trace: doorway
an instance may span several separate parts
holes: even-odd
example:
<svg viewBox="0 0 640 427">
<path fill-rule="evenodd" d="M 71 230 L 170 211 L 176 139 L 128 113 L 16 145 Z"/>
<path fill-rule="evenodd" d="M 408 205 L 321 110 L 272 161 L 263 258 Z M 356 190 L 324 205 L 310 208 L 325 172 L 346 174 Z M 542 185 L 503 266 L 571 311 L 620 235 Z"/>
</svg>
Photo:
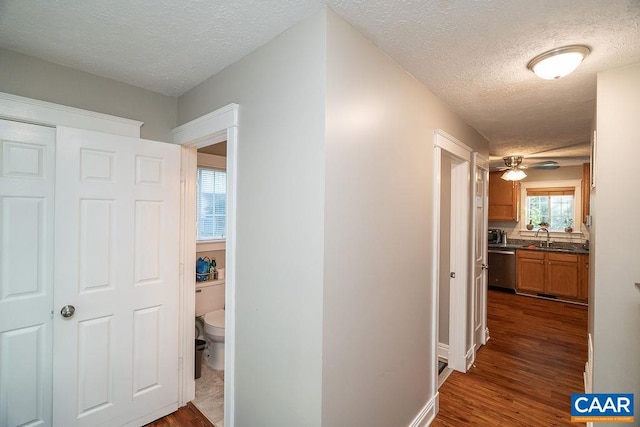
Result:
<svg viewBox="0 0 640 427">
<path fill-rule="evenodd" d="M 197 150 L 226 142 L 226 237 L 224 247 L 224 301 L 224 392 L 224 427 L 234 426 L 235 342 L 235 277 L 237 158 L 237 129 L 238 105 L 231 104 L 174 129 L 174 142 L 182 146 L 182 174 L 181 251 L 180 257 L 183 270 L 181 281 L 181 320 L 180 324 L 181 338 L 180 354 L 184 362 L 182 368 L 179 395 L 179 404 L 184 405 L 195 398 L 195 309 L 196 275 L 195 270 L 197 249 L 196 242 L 196 222 L 190 219 L 196 219 L 196 194 Z"/>
<path fill-rule="evenodd" d="M 224 425 L 224 343 L 221 343 L 220 335 L 224 336 L 224 309 L 226 253 L 225 248 L 226 226 L 226 175 L 227 143 L 225 141 L 197 149 L 196 200 L 197 227 L 196 246 L 196 291 L 195 295 L 196 319 L 195 397 L 192 402 L 214 425 Z M 215 327 L 215 336 L 211 336 L 209 323 Z"/>
<path fill-rule="evenodd" d="M 433 282 L 436 293 L 436 311 L 437 360 L 446 361 L 447 369 L 465 372 L 473 359 L 473 349 L 470 329 L 468 325 L 469 314 L 468 309 L 471 292 L 470 266 L 471 198 L 470 170 L 471 148 L 447 134 L 439 130 L 435 133 L 434 156 L 434 277 Z M 434 366 L 437 376 L 438 366 Z"/>
</svg>

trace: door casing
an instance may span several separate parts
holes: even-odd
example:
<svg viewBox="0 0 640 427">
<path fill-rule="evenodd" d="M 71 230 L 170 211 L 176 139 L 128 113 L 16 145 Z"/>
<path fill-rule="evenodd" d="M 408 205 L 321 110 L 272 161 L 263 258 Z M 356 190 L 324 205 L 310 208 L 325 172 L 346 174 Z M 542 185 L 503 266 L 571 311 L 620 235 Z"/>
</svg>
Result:
<svg viewBox="0 0 640 427">
<path fill-rule="evenodd" d="M 444 152 L 453 159 L 451 173 L 452 203 L 451 214 L 451 264 L 456 266 L 456 278 L 451 282 L 450 293 L 449 357 L 448 364 L 450 368 L 465 373 L 470 362 L 474 355 L 471 347 L 471 355 L 467 349 L 468 317 L 473 314 L 467 312 L 467 303 L 469 295 L 469 281 L 471 247 L 469 241 L 471 210 L 470 164 L 472 149 L 452 136 L 441 130 L 435 130 L 434 135 L 434 168 L 433 245 L 433 274 L 432 274 L 434 326 L 433 331 L 434 341 L 433 357 L 437 361 L 437 342 L 439 310 L 440 246 L 440 204 L 441 174 L 450 171 L 442 171 L 441 159 Z M 433 388 L 437 388 L 437 364 L 434 364 Z"/>
<path fill-rule="evenodd" d="M 174 143 L 182 146 L 181 198 L 182 202 L 180 227 L 181 241 L 180 247 L 181 279 L 180 323 L 179 327 L 180 343 L 179 354 L 183 362 L 182 366 L 178 400 L 180 407 L 195 398 L 194 362 L 195 294 L 195 269 L 191 268 L 196 263 L 196 193 L 197 149 L 225 141 L 227 142 L 227 224 L 225 272 L 225 343 L 224 394 L 224 427 L 234 427 L 235 403 L 235 318 L 236 242 L 237 170 L 237 146 L 238 104 L 230 104 L 173 129 Z"/>
</svg>

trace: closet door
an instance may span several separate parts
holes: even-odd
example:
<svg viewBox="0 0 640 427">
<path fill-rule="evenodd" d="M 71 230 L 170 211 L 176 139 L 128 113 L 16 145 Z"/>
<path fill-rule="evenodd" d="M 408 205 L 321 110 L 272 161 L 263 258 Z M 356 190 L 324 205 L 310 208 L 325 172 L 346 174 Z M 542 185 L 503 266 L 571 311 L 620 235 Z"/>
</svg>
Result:
<svg viewBox="0 0 640 427">
<path fill-rule="evenodd" d="M 54 220 L 55 130 L 51 128 L 15 122 L 0 120 L 0 426 L 51 426 L 52 378 L 52 329 Z"/>
<path fill-rule="evenodd" d="M 176 145 L 61 127 L 57 129 L 56 181 L 54 333 L 54 426 L 140 425 L 177 410 L 178 348 L 179 252 L 180 150 Z"/>
</svg>

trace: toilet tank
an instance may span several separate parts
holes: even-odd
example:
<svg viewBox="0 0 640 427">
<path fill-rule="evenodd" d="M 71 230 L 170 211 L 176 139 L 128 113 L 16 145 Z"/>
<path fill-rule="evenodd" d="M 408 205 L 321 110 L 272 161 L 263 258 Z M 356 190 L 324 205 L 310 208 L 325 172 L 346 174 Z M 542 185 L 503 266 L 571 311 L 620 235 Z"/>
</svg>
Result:
<svg viewBox="0 0 640 427">
<path fill-rule="evenodd" d="M 196 317 L 204 315 L 209 312 L 219 310 L 225 308 L 225 286 L 224 281 L 212 281 L 210 282 L 200 282 L 196 284 L 195 313 Z"/>
</svg>

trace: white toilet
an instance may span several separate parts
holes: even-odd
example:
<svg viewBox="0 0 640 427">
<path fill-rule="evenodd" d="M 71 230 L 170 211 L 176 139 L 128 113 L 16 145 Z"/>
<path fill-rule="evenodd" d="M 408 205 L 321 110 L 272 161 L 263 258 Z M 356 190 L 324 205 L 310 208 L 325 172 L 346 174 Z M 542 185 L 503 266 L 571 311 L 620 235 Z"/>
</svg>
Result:
<svg viewBox="0 0 640 427">
<path fill-rule="evenodd" d="M 196 284 L 196 300 L 195 304 L 196 324 L 196 331 L 201 323 L 204 335 L 203 338 L 207 341 L 207 349 L 204 354 L 206 362 L 211 368 L 218 370 L 224 370 L 225 316 L 225 286 L 224 281 L 214 281 L 210 282 L 202 282 Z"/>
</svg>

